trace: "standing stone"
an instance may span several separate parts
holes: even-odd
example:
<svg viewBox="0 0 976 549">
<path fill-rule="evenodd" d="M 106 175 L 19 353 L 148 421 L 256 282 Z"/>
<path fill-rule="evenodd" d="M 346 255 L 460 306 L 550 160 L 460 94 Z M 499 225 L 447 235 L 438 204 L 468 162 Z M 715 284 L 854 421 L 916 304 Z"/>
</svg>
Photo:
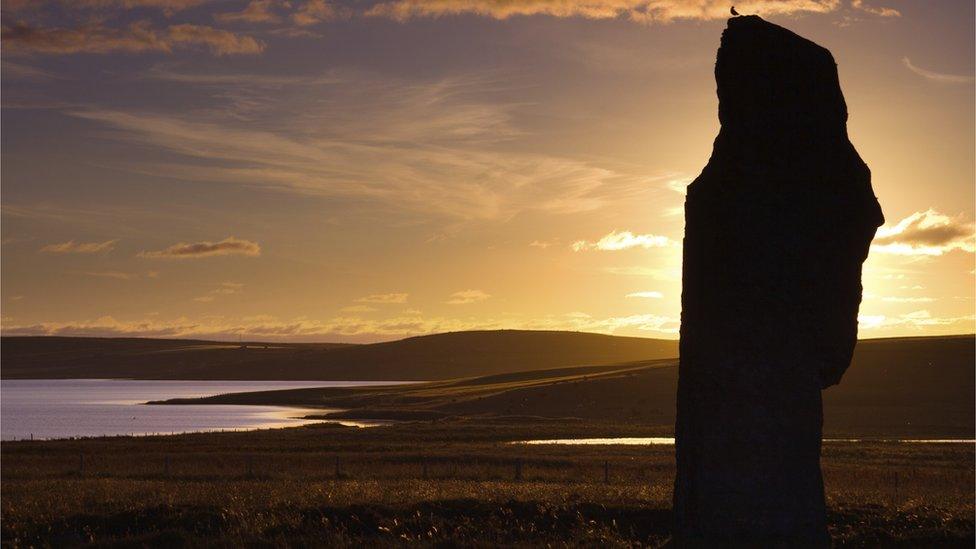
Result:
<svg viewBox="0 0 976 549">
<path fill-rule="evenodd" d="M 857 314 L 861 298 L 861 267 L 883 215 L 871 187 L 869 170 L 847 138 L 847 111 L 831 52 L 757 16 L 731 18 L 723 34 L 715 68 L 721 128 L 708 164 L 687 190 L 678 399 L 676 431 L 677 473 L 674 496 L 675 542 L 680 545 L 714 544 L 722 541 L 764 545 L 821 546 L 828 543 L 820 462 L 822 427 L 821 389 L 839 382 L 850 362 L 857 335 Z"/>
</svg>

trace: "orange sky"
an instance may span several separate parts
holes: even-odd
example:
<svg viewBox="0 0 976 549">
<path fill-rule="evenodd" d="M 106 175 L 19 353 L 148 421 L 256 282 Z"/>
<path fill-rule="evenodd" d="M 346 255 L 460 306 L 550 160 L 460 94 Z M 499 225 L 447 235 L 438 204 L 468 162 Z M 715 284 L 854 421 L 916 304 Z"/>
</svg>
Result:
<svg viewBox="0 0 976 549">
<path fill-rule="evenodd" d="M 152 0 L 7 1 L 3 5 L 2 110 L 2 320 L 3 334 L 119 335 L 310 341 L 375 341 L 425 333 L 482 328 L 566 329 L 674 339 L 679 322 L 683 188 L 706 164 L 718 128 L 712 64 L 729 5 L 705 0 L 458 0 L 351 2 Z M 850 137 L 873 173 L 873 185 L 887 217 L 865 266 L 861 337 L 974 332 L 974 10 L 972 1 L 765 0 L 735 4 L 741 13 L 758 13 L 829 48 L 836 58 L 850 113 Z"/>
</svg>

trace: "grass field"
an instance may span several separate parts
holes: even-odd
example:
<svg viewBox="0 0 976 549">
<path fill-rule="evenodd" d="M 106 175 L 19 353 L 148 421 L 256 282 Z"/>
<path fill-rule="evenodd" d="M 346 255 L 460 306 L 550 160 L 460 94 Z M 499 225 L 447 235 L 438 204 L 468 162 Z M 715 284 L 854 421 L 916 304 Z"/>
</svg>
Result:
<svg viewBox="0 0 976 549">
<path fill-rule="evenodd" d="M 473 544 L 570 544 L 655 545 L 668 539 L 670 495 L 674 464 L 671 446 L 536 446 L 511 443 L 530 438 L 568 438 L 582 436 L 653 436 L 663 432 L 653 425 L 523 418 L 459 419 L 408 423 L 365 429 L 323 425 L 257 432 L 39 442 L 4 443 L 2 447 L 2 540 L 6 547 L 161 543 L 212 546 L 324 544 L 345 545 L 415 541 Z M 832 534 L 839 546 L 915 545 L 973 546 L 973 447 L 960 444 L 826 443 L 823 460 Z"/>
</svg>

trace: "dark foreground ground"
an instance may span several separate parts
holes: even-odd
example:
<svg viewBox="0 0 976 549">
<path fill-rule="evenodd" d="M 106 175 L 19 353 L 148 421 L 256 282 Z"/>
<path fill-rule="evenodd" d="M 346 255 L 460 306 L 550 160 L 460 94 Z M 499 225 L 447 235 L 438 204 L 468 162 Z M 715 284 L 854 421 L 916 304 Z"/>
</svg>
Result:
<svg viewBox="0 0 976 549">
<path fill-rule="evenodd" d="M 510 444 L 517 440 L 585 436 L 649 436 L 670 434 L 647 424 L 520 417 L 452 418 L 365 429 L 326 425 L 256 432 L 2 444 L 2 542 L 5 547 L 56 546 L 216 546 L 395 545 L 413 542 L 473 545 L 659 545 L 670 533 L 670 496 L 674 464 L 671 446 L 535 446 Z M 823 460 L 832 534 L 837 546 L 974 546 L 974 460 L 972 444 L 826 443 Z"/>
</svg>

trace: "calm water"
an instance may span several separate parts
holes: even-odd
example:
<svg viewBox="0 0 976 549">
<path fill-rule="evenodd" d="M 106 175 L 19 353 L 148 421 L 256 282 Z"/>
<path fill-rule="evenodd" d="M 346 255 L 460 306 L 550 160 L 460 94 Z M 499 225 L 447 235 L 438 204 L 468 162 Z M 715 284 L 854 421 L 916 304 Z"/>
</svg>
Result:
<svg viewBox="0 0 976 549">
<path fill-rule="evenodd" d="M 0 440 L 27 439 L 32 435 L 36 439 L 115 435 L 139 435 L 217 430 L 270 428 L 302 425 L 312 421 L 301 419 L 306 414 L 324 410 L 265 406 L 213 405 L 143 405 L 146 401 L 207 396 L 224 393 L 314 387 L 381 385 L 389 382 L 267 381 L 190 381 L 94 380 L 0 380 Z M 365 426 L 370 423 L 341 422 Z"/>
<path fill-rule="evenodd" d="M 540 445 L 554 444 L 559 445 L 674 445 L 676 440 L 672 437 L 622 437 L 618 438 L 587 438 L 565 439 L 531 440 L 515 442 L 519 444 Z M 952 444 L 976 444 L 976 440 L 970 439 L 849 439 L 824 439 L 824 442 L 855 443 L 868 442 L 905 443 Z"/>
</svg>

